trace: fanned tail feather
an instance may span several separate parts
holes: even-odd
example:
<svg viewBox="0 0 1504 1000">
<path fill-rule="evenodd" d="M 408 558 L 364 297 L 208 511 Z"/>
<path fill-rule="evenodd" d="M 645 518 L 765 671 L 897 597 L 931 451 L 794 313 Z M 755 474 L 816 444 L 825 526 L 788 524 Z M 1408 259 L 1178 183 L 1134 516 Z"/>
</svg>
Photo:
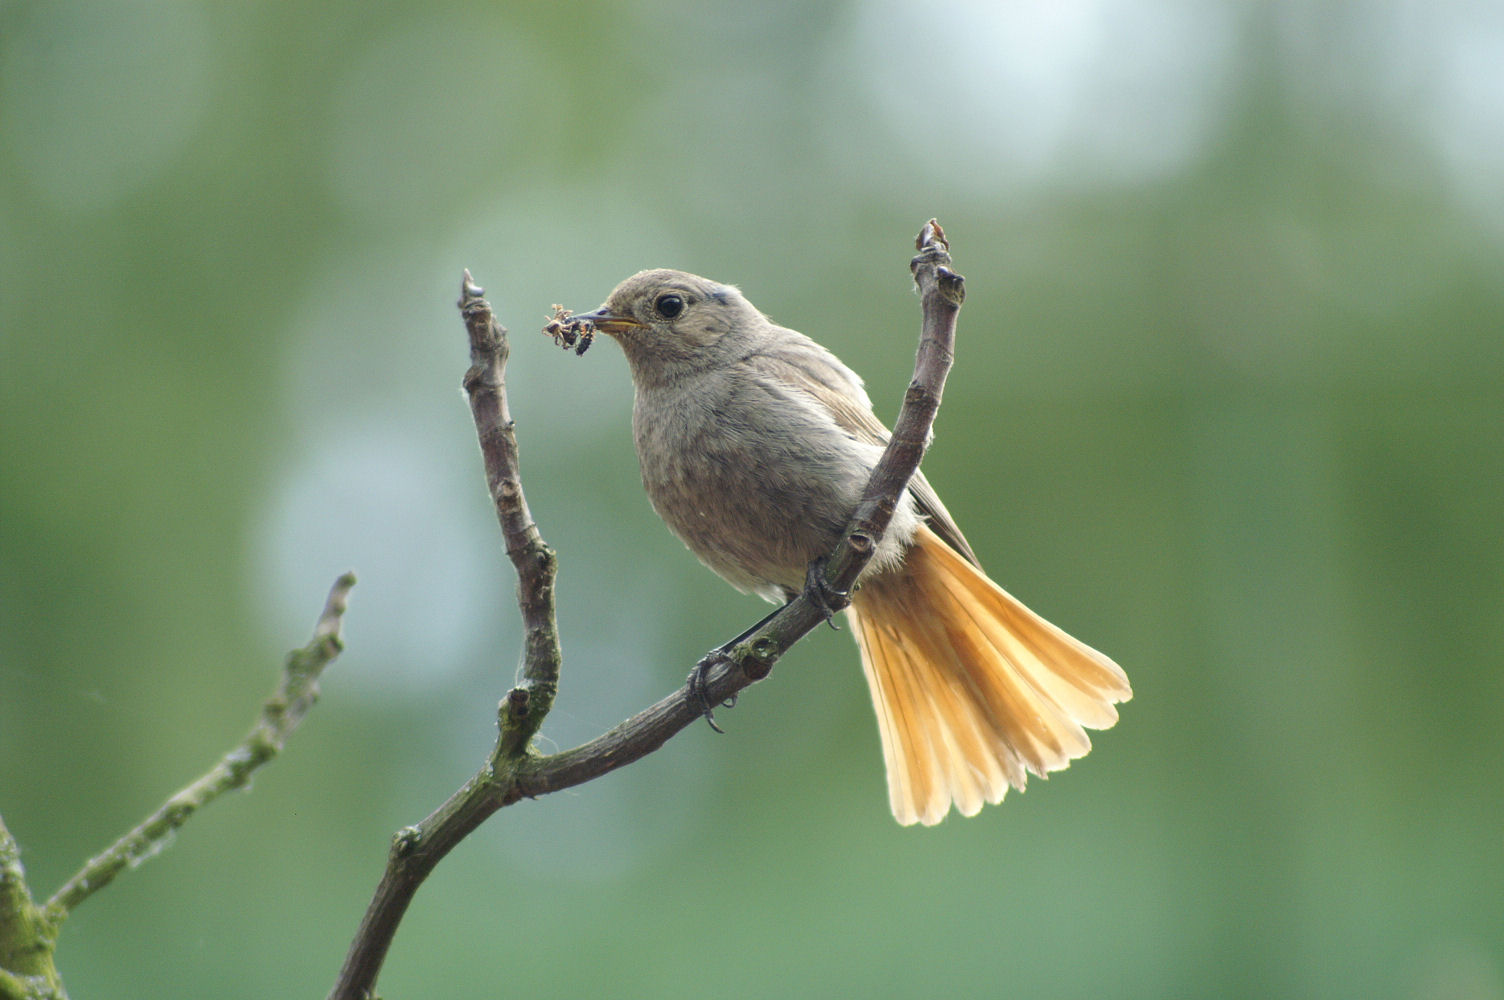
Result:
<svg viewBox="0 0 1504 1000">
<path fill-rule="evenodd" d="M 1091 743 L 1083 728 L 1106 729 L 1119 718 L 1114 704 L 1132 698 L 1127 676 L 1114 662 L 1034 614 L 923 525 L 899 568 L 870 579 L 853 596 L 850 615 L 879 724 L 893 814 L 901 824 L 937 824 L 954 805 L 963 816 L 975 815 L 985 803 L 1000 803 L 1009 787 L 1024 789 L 1028 772 L 1042 776 L 1089 752 Z"/>
</svg>

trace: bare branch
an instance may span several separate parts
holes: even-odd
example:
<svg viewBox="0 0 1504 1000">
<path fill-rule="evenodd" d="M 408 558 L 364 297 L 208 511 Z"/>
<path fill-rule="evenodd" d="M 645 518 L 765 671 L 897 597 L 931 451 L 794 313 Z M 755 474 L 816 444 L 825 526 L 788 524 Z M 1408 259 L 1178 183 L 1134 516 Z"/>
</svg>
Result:
<svg viewBox="0 0 1504 1000">
<path fill-rule="evenodd" d="M 527 511 L 518 471 L 516 442 L 505 399 L 506 334 L 466 271 L 460 305 L 471 341 L 472 365 L 465 378 L 492 497 L 519 580 L 519 603 L 527 631 L 523 684 L 511 690 L 499 708 L 499 739 L 488 763 L 432 815 L 394 836 L 386 869 L 354 939 L 329 1000 L 363 1000 L 371 995 L 388 948 L 418 887 L 444 856 L 495 811 L 516 801 L 577 785 L 633 762 L 654 751 L 703 715 L 700 698 L 687 685 L 591 742 L 547 757 L 532 753 L 529 744 L 550 707 L 557 688 L 560 658 L 553 592 L 556 562 Z M 778 658 L 825 619 L 833 603 L 842 603 L 885 532 L 898 501 L 922 459 L 952 360 L 956 319 L 964 293 L 963 279 L 952 271 L 944 232 L 933 219 L 921 231 L 911 269 L 922 296 L 923 324 L 914 374 L 889 443 L 838 546 L 826 563 L 825 607 L 803 594 L 748 633 L 706 672 L 703 694 L 713 702 L 722 702 L 766 675 Z"/>
<path fill-rule="evenodd" d="M 526 633 L 522 684 L 508 692 L 498 711 L 499 737 L 489 761 L 479 772 L 420 824 L 397 831 L 390 847 L 387 866 L 358 929 L 330 997 L 360 1000 L 370 995 L 396 930 L 420 884 L 447 853 L 491 814 L 518 797 L 513 773 L 553 703 L 561 661 L 554 603 L 555 557 L 532 520 L 520 483 L 518 448 L 505 394 L 505 367 L 509 354 L 506 329 L 496 320 L 483 292 L 465 270 L 459 305 L 470 341 L 471 365 L 462 381 L 470 402 L 490 494 L 518 579 L 518 600 Z"/>
<path fill-rule="evenodd" d="M 525 750 L 552 705 L 557 689 L 561 659 L 554 600 L 554 585 L 557 569 L 554 551 L 546 545 L 529 511 L 520 481 L 518 448 L 505 394 L 505 368 L 509 353 L 506 329 L 497 322 L 483 292 L 465 270 L 459 305 L 470 339 L 471 365 L 462 382 L 469 398 L 490 493 L 510 558 L 518 575 L 518 601 L 526 634 L 522 685 L 509 694 L 503 716 L 508 744 L 497 751 L 512 754 Z"/>
<path fill-rule="evenodd" d="M 276 756 L 318 697 L 318 679 L 324 668 L 336 658 L 344 647 L 338 633 L 355 576 L 347 572 L 334 582 L 309 644 L 288 654 L 278 688 L 264 704 L 258 718 L 244 740 L 221 758 L 208 772 L 167 799 L 154 813 L 89 862 L 60 888 L 46 904 L 45 913 L 50 922 L 59 926 L 76 906 L 128 868 L 134 868 L 164 849 L 170 837 L 191 815 L 227 791 L 246 786 L 253 772 Z"/>
</svg>

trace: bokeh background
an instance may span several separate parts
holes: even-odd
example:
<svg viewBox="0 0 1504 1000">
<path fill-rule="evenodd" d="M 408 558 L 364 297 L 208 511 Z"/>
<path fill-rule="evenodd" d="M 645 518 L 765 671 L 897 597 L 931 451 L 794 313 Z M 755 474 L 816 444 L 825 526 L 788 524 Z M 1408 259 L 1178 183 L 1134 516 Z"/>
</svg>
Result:
<svg viewBox="0 0 1504 1000">
<path fill-rule="evenodd" d="M 1504 997 L 1504 10 L 1494 3 L 1154 2 L 697 3 L 0 4 L 0 806 L 42 894 L 238 740 L 338 571 L 358 570 L 344 656 L 327 676 L 322 704 L 253 789 L 200 814 L 162 855 L 85 904 L 64 930 L 59 961 L 74 996 L 323 996 L 376 881 L 391 831 L 423 816 L 480 764 L 521 648 L 516 611 L 459 381 L 468 359 L 453 303 L 469 266 L 515 334 L 510 380 L 532 510 L 558 554 L 566 671 L 545 746 L 588 739 L 678 685 L 694 659 L 765 611 L 712 578 L 662 529 L 641 494 L 629 432 L 630 384 L 613 344 L 576 360 L 537 333 L 552 302 L 588 309 L 637 268 L 674 265 L 736 283 L 773 318 L 812 333 L 864 374 L 885 420 L 897 412 L 919 318 L 906 267 L 916 230 L 938 215 L 969 283 L 958 357 L 926 468 L 995 577 L 1129 669 L 1137 695 L 1088 759 L 971 820 L 900 830 L 888 817 L 875 727 L 849 636 L 822 631 L 723 716 L 724 738 L 699 725 L 624 773 L 502 813 L 459 849 L 419 894 L 380 983 L 386 996 L 1395 997 L 1443 1000 Z"/>
</svg>

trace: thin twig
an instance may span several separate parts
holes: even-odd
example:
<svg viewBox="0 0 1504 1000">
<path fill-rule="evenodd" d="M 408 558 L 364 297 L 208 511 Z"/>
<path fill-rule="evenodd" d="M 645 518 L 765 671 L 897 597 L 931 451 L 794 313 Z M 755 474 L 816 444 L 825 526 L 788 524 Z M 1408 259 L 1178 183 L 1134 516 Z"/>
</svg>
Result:
<svg viewBox="0 0 1504 1000">
<path fill-rule="evenodd" d="M 556 560 L 530 517 L 521 489 L 515 438 L 505 399 L 506 333 L 466 271 L 460 305 L 471 341 L 472 365 L 465 379 L 493 500 L 519 580 L 519 602 L 527 632 L 522 684 L 510 691 L 499 709 L 500 738 L 487 764 L 427 819 L 394 835 L 387 867 L 363 918 L 329 1000 L 362 1000 L 373 995 L 377 976 L 401 920 L 421 883 L 448 852 L 495 811 L 524 797 L 535 797 L 588 781 L 648 755 L 703 715 L 702 700 L 686 686 L 583 746 L 544 757 L 529 748 L 556 691 L 560 658 L 553 594 Z M 933 219 L 920 231 L 911 268 L 921 293 L 923 324 L 914 375 L 889 442 L 843 537 L 826 565 L 827 584 L 837 601 L 848 592 L 879 543 L 900 497 L 923 455 L 952 360 L 956 318 L 964 293 L 963 280 L 952 271 L 944 232 Z M 716 662 L 707 673 L 702 694 L 713 702 L 723 701 L 766 675 L 787 649 L 825 620 L 829 611 L 801 594 L 738 644 L 729 658 Z"/>
<path fill-rule="evenodd" d="M 554 701 L 561 660 L 554 603 L 555 558 L 532 519 L 521 487 L 518 450 L 505 392 L 505 368 L 509 353 L 506 330 L 496 319 L 483 291 L 465 270 L 459 305 L 470 341 L 471 365 L 462 382 L 469 398 L 490 493 L 511 560 L 518 575 L 518 601 L 526 634 L 522 683 L 510 690 L 498 709 L 499 736 L 490 758 L 480 771 L 421 823 L 397 832 L 390 847 L 387 867 L 367 908 L 330 997 L 360 1000 L 370 995 L 392 939 L 419 886 L 443 857 L 492 813 L 517 798 L 513 773 Z"/>
<path fill-rule="evenodd" d="M 288 654 L 277 690 L 264 704 L 258 718 L 244 740 L 222 757 L 208 772 L 166 800 L 161 807 L 100 854 L 90 860 L 53 895 L 44 908 L 48 919 L 59 926 L 76 906 L 128 868 L 135 868 L 164 849 L 174 831 L 183 825 L 192 814 L 227 791 L 245 786 L 255 771 L 276 756 L 318 696 L 318 680 L 322 670 L 338 656 L 343 647 L 339 631 L 355 576 L 349 572 L 338 578 L 331 589 L 309 645 Z"/>
<path fill-rule="evenodd" d="M 488 485 L 508 553 L 518 577 L 518 600 L 526 636 L 522 684 L 511 692 L 504 707 L 507 741 L 498 751 L 511 755 L 525 750 L 552 705 L 557 689 L 561 656 L 554 601 L 554 585 L 557 569 L 555 553 L 544 541 L 528 509 L 519 474 L 519 453 L 505 390 L 505 367 L 510 353 L 506 330 L 495 318 L 482 290 L 465 270 L 460 305 L 470 342 L 471 365 L 462 382 L 471 404 Z"/>
</svg>

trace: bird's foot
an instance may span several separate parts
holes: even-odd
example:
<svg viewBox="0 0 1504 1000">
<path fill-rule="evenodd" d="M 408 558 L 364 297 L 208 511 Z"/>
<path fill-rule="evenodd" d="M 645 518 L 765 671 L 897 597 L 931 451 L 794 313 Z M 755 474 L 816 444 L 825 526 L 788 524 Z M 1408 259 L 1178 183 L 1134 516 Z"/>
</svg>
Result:
<svg viewBox="0 0 1504 1000">
<path fill-rule="evenodd" d="M 698 661 L 688 676 L 686 684 L 691 701 L 698 705 L 706 722 L 715 732 L 724 734 L 724 730 L 715 721 L 713 711 L 715 707 L 733 708 L 737 699 L 734 695 L 722 701 L 719 705 L 713 704 L 708 691 L 708 674 L 713 667 L 722 662 L 730 662 L 732 658 L 727 647 L 721 647 L 711 651 Z"/>
<path fill-rule="evenodd" d="M 834 589 L 825 577 L 826 559 L 821 557 L 808 565 L 803 594 L 816 608 L 821 614 L 825 622 L 834 630 L 840 631 L 834 620 L 836 612 L 850 606 L 851 592 Z"/>
</svg>

